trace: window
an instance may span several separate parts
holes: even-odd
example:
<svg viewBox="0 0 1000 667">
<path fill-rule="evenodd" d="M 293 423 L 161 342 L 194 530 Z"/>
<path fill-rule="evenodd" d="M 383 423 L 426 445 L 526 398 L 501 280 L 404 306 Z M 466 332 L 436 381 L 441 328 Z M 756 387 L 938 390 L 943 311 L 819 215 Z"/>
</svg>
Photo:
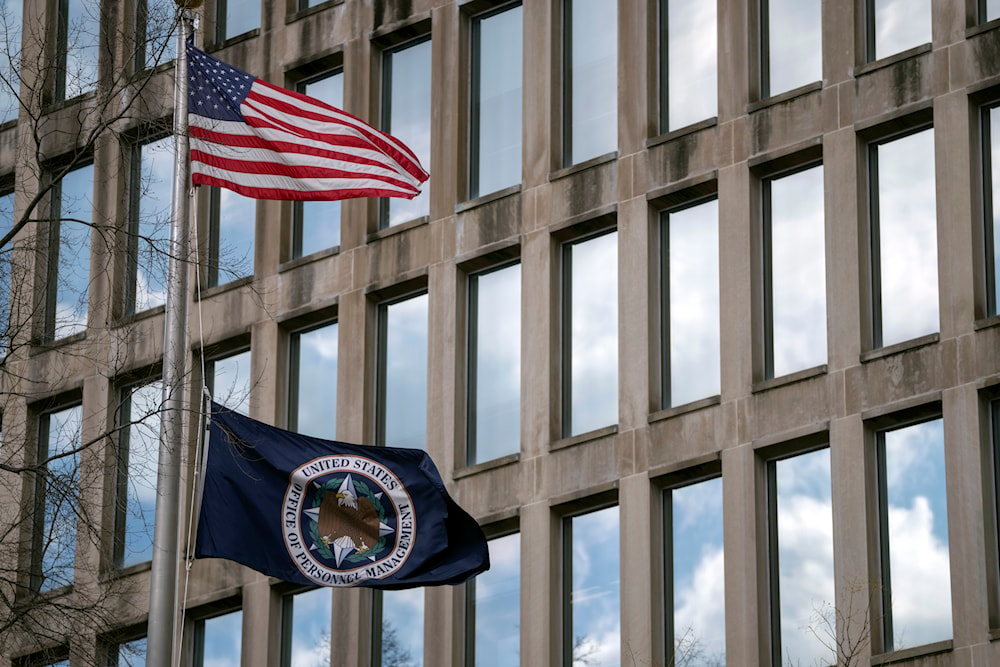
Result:
<svg viewBox="0 0 1000 667">
<path fill-rule="evenodd" d="M 136 71 L 150 68 L 173 59 L 175 50 L 173 45 L 176 5 L 168 0 L 136 0 Z"/>
<path fill-rule="evenodd" d="M 40 474 L 36 478 L 36 496 L 39 509 L 34 518 L 33 546 L 34 564 L 32 575 L 32 588 L 42 592 L 72 584 L 75 557 L 79 469 L 79 454 L 76 450 L 81 446 L 81 407 L 77 405 L 40 415 L 38 426 L 38 462 Z"/>
<path fill-rule="evenodd" d="M 489 666 L 517 667 L 519 663 L 520 629 L 520 534 L 514 533 L 488 540 L 491 568 L 466 584 L 467 598 L 467 629 L 468 633 L 466 667 Z"/>
<path fill-rule="evenodd" d="M 288 422 L 289 429 L 309 435 L 333 440 L 336 435 L 337 372 L 338 362 L 338 325 L 335 321 L 309 330 L 292 333 L 290 340 L 290 393 Z"/>
<path fill-rule="evenodd" d="M 147 641 L 145 637 L 115 645 L 109 650 L 107 667 L 144 667 L 146 663 Z"/>
<path fill-rule="evenodd" d="M 339 246 L 341 242 L 341 201 L 304 201 L 293 203 L 293 257 L 297 258 L 325 249 Z M 344 76 L 342 71 L 338 70 L 299 82 L 296 86 L 297 91 L 338 108 L 343 108 L 343 86 Z"/>
<path fill-rule="evenodd" d="M 665 664 L 681 665 L 690 664 L 725 664 L 724 568 L 722 478 L 715 477 L 684 486 L 668 489 L 664 492 L 665 580 L 666 584 L 665 645 L 667 653 Z"/>
<path fill-rule="evenodd" d="M 762 48 L 764 56 L 761 66 L 761 97 L 766 98 L 822 79 L 822 23 L 821 0 L 760 0 L 760 24 Z"/>
<path fill-rule="evenodd" d="M 212 287 L 241 278 L 252 275 L 254 270 L 254 241 L 256 214 L 256 200 L 226 189 L 212 187 L 210 191 L 210 224 L 208 286 Z"/>
<path fill-rule="evenodd" d="M 522 61 L 523 53 L 522 6 L 519 4 L 473 18 L 471 31 L 472 49 L 471 113 L 470 124 L 470 174 L 469 197 L 473 198 L 496 191 L 521 182 L 522 136 Z"/>
<path fill-rule="evenodd" d="M 236 610 L 221 615 L 195 620 L 193 637 L 194 651 L 193 667 L 239 667 L 241 663 L 242 629 L 242 610 Z"/>
<path fill-rule="evenodd" d="M 617 505 L 585 514 L 563 518 L 563 664 L 567 667 L 583 663 L 598 667 L 618 665 L 620 660 L 620 590 L 619 513 Z"/>
<path fill-rule="evenodd" d="M 247 415 L 249 411 L 251 384 L 251 356 L 250 349 L 224 357 L 217 358 L 209 362 L 206 369 L 206 383 L 214 401 L 234 411 Z"/>
<path fill-rule="evenodd" d="M 48 650 L 23 658 L 11 661 L 15 667 L 69 667 L 68 649 L 66 646 Z"/>
<path fill-rule="evenodd" d="M 663 407 L 676 406 L 719 394 L 721 385 L 721 360 L 718 215 L 718 202 L 714 199 L 682 209 L 664 213 L 661 218 L 661 255 L 663 259 L 661 292 L 664 302 L 661 308 L 661 324 L 663 371 Z"/>
<path fill-rule="evenodd" d="M 805 170 L 763 180 L 763 245 L 765 377 L 770 378 L 821 365 L 827 359 L 823 186 L 823 166 L 815 166 Z"/>
<path fill-rule="evenodd" d="M 87 325 L 91 223 L 93 213 L 92 194 L 94 179 L 94 165 L 87 165 L 69 172 L 53 185 L 51 191 L 52 205 L 51 216 L 54 221 L 49 227 L 49 257 L 45 330 L 47 339 L 57 339 L 83 331 Z"/>
<path fill-rule="evenodd" d="M 866 0 L 868 61 L 874 61 L 931 41 L 931 0 Z"/>
<path fill-rule="evenodd" d="M 101 18 L 100 5 L 89 0 L 56 0 L 56 40 L 54 76 L 55 80 L 54 101 L 60 101 L 78 96 L 95 89 L 97 84 Z"/>
<path fill-rule="evenodd" d="M 5 46 L 4 58 L 0 58 L 0 81 L 5 82 L 0 87 L 0 124 L 17 118 L 19 111 L 20 87 L 20 64 L 22 29 L 22 18 L 23 4 L 22 0 L 16 0 L 12 2 L 3 2 L 0 6 L 0 38 Z"/>
<path fill-rule="evenodd" d="M 563 342 L 562 363 L 563 437 L 568 437 L 618 423 L 618 357 L 617 232 L 612 231 L 563 245 Z"/>
<path fill-rule="evenodd" d="M 119 449 L 118 453 L 117 470 L 114 560 L 117 566 L 124 567 L 152 560 L 153 530 L 157 488 L 157 470 L 160 429 L 160 409 L 163 391 L 162 381 L 124 388 L 121 393 Z"/>
<path fill-rule="evenodd" d="M 563 73 L 563 104 L 564 108 L 563 129 L 563 165 L 568 166 L 617 150 L 617 106 L 618 102 L 617 59 L 617 3 L 613 0 L 563 0 L 563 32 L 564 36 Z"/>
<path fill-rule="evenodd" d="M 943 424 L 939 419 L 876 432 L 877 512 L 882 613 L 881 638 L 883 652 L 892 651 L 952 638 L 948 526 L 946 501 Z"/>
<path fill-rule="evenodd" d="M 717 62 L 717 8 L 715 3 L 698 0 L 659 0 L 660 38 L 660 132 L 668 132 L 716 116 L 718 107 Z"/>
<path fill-rule="evenodd" d="M 403 142 L 415 153 L 424 169 L 430 174 L 431 94 L 431 60 L 432 52 L 430 39 L 427 38 L 384 52 L 382 64 L 382 128 Z M 388 228 L 407 221 L 429 215 L 430 184 L 429 180 L 423 184 L 421 193 L 411 200 L 400 198 L 384 198 L 380 200 L 380 228 Z"/>
<path fill-rule="evenodd" d="M 984 108 L 982 117 L 984 188 L 984 237 L 987 292 L 987 315 L 992 316 L 1000 315 L 1000 106 Z"/>
<path fill-rule="evenodd" d="M 772 666 L 804 664 L 831 665 L 837 662 L 836 652 L 831 650 L 825 632 L 835 630 L 837 619 L 835 613 L 831 483 L 829 449 L 824 449 L 766 461 L 771 638 Z"/>
<path fill-rule="evenodd" d="M 378 312 L 378 411 L 376 440 L 379 445 L 420 448 L 426 447 L 428 340 L 428 295 L 424 293 L 397 301 L 380 305 Z"/>
<path fill-rule="evenodd" d="M 130 212 L 128 243 L 128 275 L 126 301 L 126 312 L 131 314 L 164 304 L 166 299 L 167 254 L 163 252 L 169 241 L 174 158 L 173 137 L 169 136 L 133 146 L 131 163 Z"/>
<path fill-rule="evenodd" d="M 374 591 L 374 608 L 373 667 L 422 667 L 424 663 L 423 659 L 424 609 L 424 593 L 422 588 L 391 591 Z"/>
<path fill-rule="evenodd" d="M 302 667 L 324 665 L 329 665 L 331 658 L 331 647 L 332 591 L 328 588 L 318 588 L 283 596 L 282 605 L 282 667 Z"/>
<path fill-rule="evenodd" d="M 232 37 L 240 35 L 260 27 L 261 13 L 260 0 L 216 0 L 216 41 L 221 42 Z"/>
<path fill-rule="evenodd" d="M 5 248 L 0 250 L 0 357 L 8 352 L 13 336 L 16 332 L 13 324 L 10 320 L 11 313 L 12 289 L 13 260 L 12 243 Z M 15 200 L 14 191 L 0 193 L 0 238 L 13 228 L 14 220 L 14 206 Z"/>
<path fill-rule="evenodd" d="M 919 337 L 939 330 L 935 187 L 934 134 L 931 128 L 904 137 L 869 146 L 872 290 L 873 294 L 873 345 L 877 348 Z"/>
<path fill-rule="evenodd" d="M 979 22 L 983 23 L 1000 18 L 1000 0 L 978 0 Z"/>
<path fill-rule="evenodd" d="M 520 451 L 520 400 L 521 274 L 519 263 L 469 276 L 469 306 L 468 461 L 471 465 Z"/>
</svg>

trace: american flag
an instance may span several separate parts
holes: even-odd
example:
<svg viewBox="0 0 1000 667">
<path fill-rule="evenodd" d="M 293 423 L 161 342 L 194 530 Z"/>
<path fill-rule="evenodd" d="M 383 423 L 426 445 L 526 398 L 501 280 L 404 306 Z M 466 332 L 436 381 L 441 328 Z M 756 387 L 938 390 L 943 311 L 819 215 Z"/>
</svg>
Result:
<svg viewBox="0 0 1000 667">
<path fill-rule="evenodd" d="M 284 200 L 335 200 L 358 197 L 390 196 L 412 198 L 420 192 L 419 186 L 429 178 L 415 154 L 399 140 L 338 109 L 313 98 L 270 84 L 207 55 L 189 42 L 186 47 L 189 77 L 189 125 L 192 183 L 223 187 L 252 198 Z"/>
</svg>

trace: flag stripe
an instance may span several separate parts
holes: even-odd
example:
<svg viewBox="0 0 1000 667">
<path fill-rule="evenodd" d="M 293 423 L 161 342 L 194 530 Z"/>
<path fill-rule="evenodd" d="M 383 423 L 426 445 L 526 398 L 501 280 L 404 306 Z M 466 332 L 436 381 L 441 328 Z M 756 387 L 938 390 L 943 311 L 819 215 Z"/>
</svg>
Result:
<svg viewBox="0 0 1000 667">
<path fill-rule="evenodd" d="M 255 198 L 304 200 L 336 200 L 354 197 L 393 196 L 411 199 L 420 193 L 419 185 L 429 179 L 414 153 L 399 140 L 328 104 L 255 78 L 196 49 L 190 41 L 187 46 L 189 65 L 189 124 L 192 183 L 226 187 Z"/>
</svg>

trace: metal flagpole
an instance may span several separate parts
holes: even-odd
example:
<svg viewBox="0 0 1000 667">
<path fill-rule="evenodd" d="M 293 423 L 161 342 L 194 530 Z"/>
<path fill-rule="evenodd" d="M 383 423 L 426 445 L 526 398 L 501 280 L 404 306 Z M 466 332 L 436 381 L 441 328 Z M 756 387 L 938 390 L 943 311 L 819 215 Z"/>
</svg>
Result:
<svg viewBox="0 0 1000 667">
<path fill-rule="evenodd" d="M 165 306 L 164 347 L 162 376 L 163 390 L 151 578 L 150 583 L 150 604 L 147 629 L 147 649 L 146 664 L 150 667 L 169 667 L 173 665 L 176 632 L 179 549 L 179 516 L 181 497 L 180 481 L 187 352 L 188 254 L 189 250 L 188 83 L 186 43 L 193 30 L 193 13 L 187 8 L 201 3 L 176 0 L 180 8 L 175 67 L 174 112 L 173 126 L 175 143 L 175 155 L 167 290 Z"/>
</svg>

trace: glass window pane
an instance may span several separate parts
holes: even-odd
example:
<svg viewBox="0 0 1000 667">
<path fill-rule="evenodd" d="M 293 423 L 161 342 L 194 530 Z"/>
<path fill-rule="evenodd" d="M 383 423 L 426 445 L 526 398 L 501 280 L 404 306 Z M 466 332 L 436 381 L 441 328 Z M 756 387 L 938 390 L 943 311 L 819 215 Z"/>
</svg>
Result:
<svg viewBox="0 0 1000 667">
<path fill-rule="evenodd" d="M 563 632 L 569 632 L 567 639 L 571 649 L 564 652 L 565 666 L 584 664 L 594 667 L 608 667 L 620 664 L 620 567 L 619 544 L 619 511 L 617 506 L 604 509 L 567 519 L 565 525 L 569 533 L 570 562 L 564 565 L 570 569 L 571 588 L 568 608 L 569 622 Z"/>
<path fill-rule="evenodd" d="M 717 115 L 717 3 L 700 0 L 660 0 L 661 21 L 665 20 L 666 25 L 662 26 L 661 47 L 666 62 L 661 64 L 661 131 L 674 130 Z"/>
<path fill-rule="evenodd" d="M 22 22 L 23 0 L 0 0 L 0 38 L 6 48 L 0 60 L 0 84 L 0 124 L 18 117 L 19 112 L 20 76 L 20 62 L 22 31 Z"/>
<path fill-rule="evenodd" d="M 381 351 L 381 370 L 383 405 L 380 444 L 390 446 L 424 448 L 426 443 L 428 340 L 428 295 L 424 294 L 383 306 L 381 310 L 384 346 Z"/>
<path fill-rule="evenodd" d="M 776 643 L 780 651 L 774 664 L 789 665 L 833 665 L 838 659 L 825 633 L 836 629 L 833 551 L 831 483 L 829 449 L 823 449 L 770 463 L 772 479 L 771 500 L 776 506 L 773 511 L 777 519 L 771 539 L 777 561 L 771 564 L 772 572 L 776 571 L 777 601 L 780 605 L 778 625 L 781 640 Z"/>
<path fill-rule="evenodd" d="M 162 382 L 158 381 L 125 390 L 123 404 L 122 425 L 128 425 L 122 433 L 119 490 L 124 496 L 119 498 L 117 510 L 121 513 L 119 521 L 119 543 L 118 564 L 123 567 L 151 560 L 155 509 L 160 427 L 160 410 L 163 388 Z"/>
<path fill-rule="evenodd" d="M 216 241 L 212 249 L 214 275 L 210 276 L 210 284 L 214 286 L 252 275 L 254 270 L 254 240 L 256 217 L 256 200 L 222 188 L 214 188 L 213 197 L 217 198 L 217 210 L 213 222 L 215 227 Z"/>
<path fill-rule="evenodd" d="M 423 589 L 417 588 L 397 591 L 381 591 L 380 654 L 376 656 L 375 667 L 419 667 L 423 666 L 424 602 Z"/>
<path fill-rule="evenodd" d="M 310 331 L 293 334 L 292 346 L 295 384 L 292 388 L 294 401 L 290 421 L 294 430 L 300 433 L 333 440 L 336 436 L 337 370 L 338 358 L 338 323 L 333 323 Z"/>
<path fill-rule="evenodd" d="M 664 306 L 664 358 L 666 362 L 664 401 L 666 407 L 680 405 L 719 394 L 721 384 L 721 355 L 719 274 L 718 202 L 714 200 L 690 208 L 666 214 L 665 244 L 664 254 L 667 258 L 665 291 L 668 301 Z"/>
<path fill-rule="evenodd" d="M 328 588 L 319 588 L 291 595 L 286 597 L 283 612 L 286 616 L 283 620 L 287 633 L 283 638 L 283 667 L 321 667 L 330 665 L 331 655 L 330 639 L 331 635 L 332 603 L 332 591 Z"/>
<path fill-rule="evenodd" d="M 153 67 L 171 61 L 175 55 L 174 35 L 176 4 L 170 0 L 137 0 L 137 29 L 136 34 L 138 40 L 136 70 Z"/>
<path fill-rule="evenodd" d="M 163 249 L 169 244 L 174 156 L 174 139 L 170 136 L 139 146 L 137 152 L 132 197 L 135 217 L 132 222 L 133 238 L 129 238 L 132 285 L 130 295 L 132 312 L 137 312 L 165 304 L 166 296 L 167 256 Z"/>
<path fill-rule="evenodd" d="M 931 42 L 931 0 L 874 0 L 874 59 L 880 59 L 922 44 Z"/>
<path fill-rule="evenodd" d="M 479 667 L 515 667 L 519 666 L 520 608 L 520 535 L 516 533 L 488 541 L 491 569 L 477 577 L 471 585 L 474 596 L 471 604 L 474 627 L 472 635 L 474 666 Z"/>
<path fill-rule="evenodd" d="M 567 165 L 575 164 L 617 149 L 617 3 L 613 0 L 565 0 L 564 10 L 568 15 L 566 40 L 571 51 L 566 58 L 566 84 L 569 94 L 565 95 L 568 114 L 564 120 L 570 127 L 565 161 Z"/>
<path fill-rule="evenodd" d="M 89 0 L 64 0 L 65 14 L 60 14 L 60 37 L 64 40 L 57 51 L 57 81 L 56 100 L 69 99 L 90 91 L 96 87 L 98 72 L 99 38 L 101 19 L 99 5 Z"/>
<path fill-rule="evenodd" d="M 564 422 L 564 435 L 571 436 L 618 423 L 618 362 L 617 233 L 613 232 L 595 238 L 565 246 L 569 270 L 566 277 L 570 284 L 565 288 L 568 299 L 568 337 L 563 363 L 569 363 L 569 377 L 564 385 L 564 401 L 568 401 L 569 419 Z"/>
<path fill-rule="evenodd" d="M 294 257 L 300 257 L 340 245 L 341 201 L 305 201 L 295 203 L 296 211 L 296 223 Z M 341 70 L 297 85 L 297 91 L 326 103 L 339 109 L 343 108 L 343 84 L 344 76 Z"/>
<path fill-rule="evenodd" d="M 822 51 L 821 0 L 764 0 L 768 20 L 767 45 L 767 83 L 764 96 L 776 95 L 822 79 Z"/>
<path fill-rule="evenodd" d="M 520 265 L 514 265 L 502 269 L 470 277 L 471 306 L 470 321 L 474 328 L 469 335 L 473 353 L 470 358 L 470 388 L 473 393 L 469 405 L 469 463 L 474 464 L 517 452 L 520 448 L 520 396 L 521 278 Z"/>
<path fill-rule="evenodd" d="M 665 496 L 665 513 L 668 523 L 666 534 L 668 571 L 664 574 L 668 585 L 667 603 L 669 607 L 666 617 L 672 639 L 668 646 L 668 664 L 708 666 L 726 664 L 725 647 L 723 521 L 721 477 L 666 491 Z"/>
<path fill-rule="evenodd" d="M 54 338 L 60 338 L 85 330 L 87 321 L 90 257 L 91 222 L 93 211 L 92 196 L 94 172 L 92 164 L 67 173 L 56 186 L 53 193 L 57 199 L 54 207 L 59 224 L 53 226 L 59 235 L 52 240 L 51 259 L 55 264 L 55 273 L 50 272 L 50 280 L 54 280 L 54 303 L 50 303 L 49 322 Z"/>
<path fill-rule="evenodd" d="M 989 140 L 983 151 L 985 165 L 984 168 L 986 181 L 984 185 L 986 193 L 985 219 L 987 247 L 986 247 L 988 274 L 988 314 L 992 316 L 1000 314 L 1000 106 L 986 110 L 984 136 Z"/>
<path fill-rule="evenodd" d="M 12 249 L 10 243 L 4 248 L 0 250 L 0 355 L 5 355 L 8 351 L 11 337 L 14 332 L 10 317 L 12 261 Z M 14 222 L 14 192 L 0 194 L 0 236 L 4 235 L 12 229 Z"/>
<path fill-rule="evenodd" d="M 883 563 L 883 585 L 890 600 L 887 611 L 891 618 L 891 635 L 884 638 L 887 650 L 895 650 L 950 639 L 952 635 L 949 547 L 946 500 L 943 421 L 937 420 L 881 433 L 885 467 L 883 475 L 885 506 L 880 509 L 887 531 L 883 538 L 883 553 L 888 553 L 888 564 Z"/>
<path fill-rule="evenodd" d="M 770 296 L 769 301 L 770 361 L 767 376 L 776 377 L 825 363 L 827 356 L 826 327 L 826 295 L 823 188 L 823 168 L 820 166 L 766 182 L 769 199 L 769 240 Z"/>
<path fill-rule="evenodd" d="M 81 406 L 75 406 L 42 416 L 40 425 L 43 438 L 39 453 L 41 460 L 47 460 L 45 476 L 41 481 L 41 492 L 44 506 L 40 534 L 35 536 L 36 553 L 39 557 L 42 580 L 39 590 L 44 591 L 72 584 L 75 554 L 77 517 L 76 513 L 79 454 L 71 453 L 81 445 Z"/>
<path fill-rule="evenodd" d="M 875 147 L 878 185 L 876 199 L 878 237 L 872 240 L 879 270 L 875 287 L 879 292 L 881 326 L 876 328 L 875 344 L 880 347 L 919 337 L 939 330 L 934 143 L 934 130 L 929 129 Z"/>
<path fill-rule="evenodd" d="M 472 199 L 521 182 L 522 88 L 522 7 L 518 5 L 499 13 L 476 19 L 473 25 L 473 50 L 472 151 L 473 159 L 470 194 Z"/>
<path fill-rule="evenodd" d="M 217 38 L 221 41 L 245 33 L 260 27 L 260 21 L 261 13 L 260 0 L 219 0 L 219 14 L 223 15 L 218 18 L 222 28 Z"/>
<path fill-rule="evenodd" d="M 431 82 L 431 40 L 425 40 L 395 51 L 386 52 L 383 61 L 383 129 L 404 143 L 415 153 L 424 169 L 430 174 Z M 421 193 L 411 200 L 395 197 L 382 199 L 383 207 L 380 225 L 385 228 L 428 215 L 430 184 L 429 180 L 422 185 Z"/>
<path fill-rule="evenodd" d="M 981 0 L 983 7 L 982 11 L 984 12 L 983 21 L 991 21 L 1000 18 L 1000 0 Z"/>
<path fill-rule="evenodd" d="M 212 361 L 208 370 L 209 378 L 209 387 L 214 401 L 234 411 L 249 415 L 249 403 L 251 387 L 251 352 L 247 351 Z"/>
<path fill-rule="evenodd" d="M 146 663 L 146 656 L 147 642 L 146 638 L 140 638 L 114 647 L 111 653 L 109 661 L 109 667 L 145 667 Z"/>
<path fill-rule="evenodd" d="M 195 656 L 195 667 L 240 667 L 241 663 L 242 629 L 242 609 L 222 615 L 203 620 L 199 624 L 197 639 L 201 650 Z"/>
</svg>

